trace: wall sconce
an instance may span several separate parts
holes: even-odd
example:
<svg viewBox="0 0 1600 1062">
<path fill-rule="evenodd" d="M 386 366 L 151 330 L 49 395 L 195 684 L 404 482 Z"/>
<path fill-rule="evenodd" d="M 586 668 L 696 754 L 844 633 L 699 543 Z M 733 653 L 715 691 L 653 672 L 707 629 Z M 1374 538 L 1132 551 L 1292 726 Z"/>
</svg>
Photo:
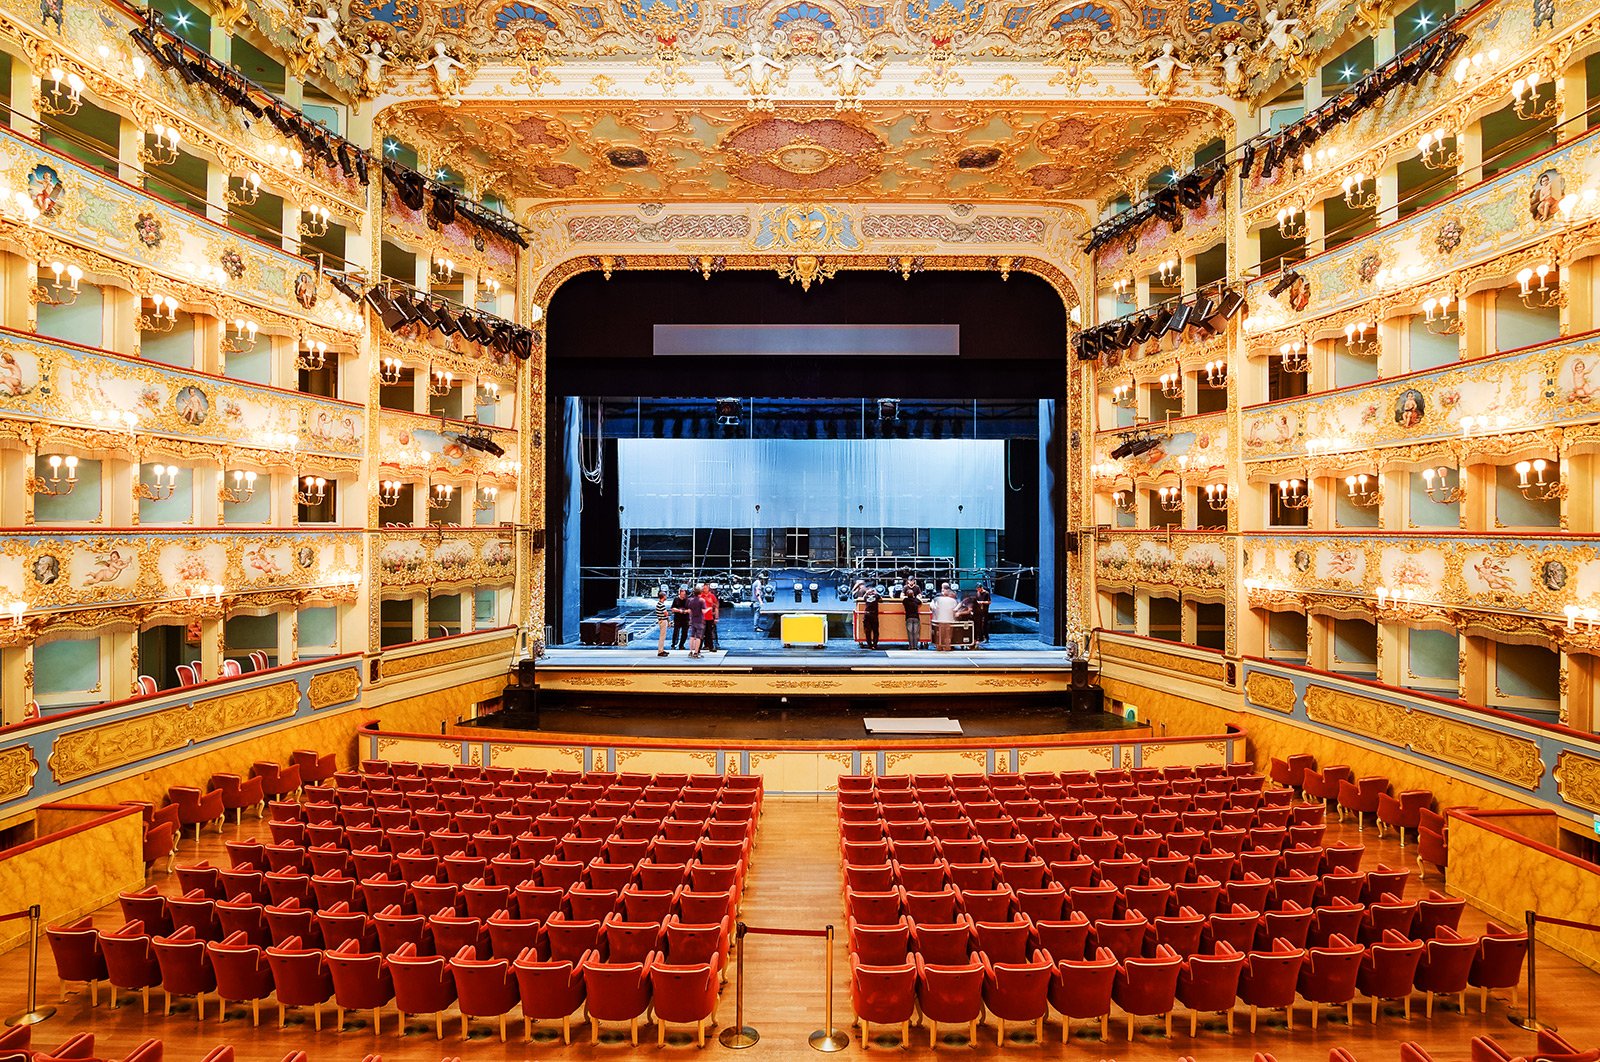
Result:
<svg viewBox="0 0 1600 1062">
<path fill-rule="evenodd" d="M 1130 276 L 1126 276 L 1115 279 L 1111 286 L 1114 296 L 1119 299 L 1132 293 L 1135 289 L 1135 280 Z"/>
<path fill-rule="evenodd" d="M 1514 110 L 1519 118 L 1525 121 L 1539 121 L 1556 116 L 1559 111 L 1563 78 L 1554 79 L 1553 91 L 1550 99 L 1541 104 L 1539 102 L 1541 80 L 1538 75 L 1531 75 L 1526 78 L 1519 78 L 1513 83 L 1511 91 L 1514 102 Z"/>
<path fill-rule="evenodd" d="M 1489 71 L 1499 61 L 1500 52 L 1497 47 L 1485 53 L 1475 52 L 1458 60 L 1453 74 L 1455 82 L 1459 85 L 1464 84 L 1469 77 L 1480 77 Z"/>
<path fill-rule="evenodd" d="M 1435 468 L 1426 468 L 1422 472 L 1426 494 L 1435 502 L 1446 505 L 1459 503 L 1466 498 L 1466 487 L 1462 485 L 1460 471 L 1456 468 L 1456 486 L 1449 486 L 1451 469 L 1446 466 L 1439 466 Z"/>
<path fill-rule="evenodd" d="M 1416 601 L 1416 591 L 1410 587 L 1377 585 L 1371 590 L 1376 601 L 1376 611 L 1393 619 L 1412 618 L 1420 618 L 1428 613 L 1427 607 Z"/>
<path fill-rule="evenodd" d="M 1197 376 L 1197 383 L 1202 387 L 1208 389 L 1221 389 L 1226 387 L 1228 378 L 1226 361 L 1208 361 Z"/>
<path fill-rule="evenodd" d="M 499 402 L 501 387 L 496 381 L 478 380 L 479 404 L 492 404 Z"/>
<path fill-rule="evenodd" d="M 1600 610 L 1592 607 L 1581 607 L 1573 604 L 1569 604 L 1563 607 L 1563 612 L 1566 618 L 1565 628 L 1568 632 L 1577 630 L 1580 621 L 1585 632 L 1593 632 L 1596 623 L 1600 618 Z"/>
<path fill-rule="evenodd" d="M 268 146 L 265 152 L 267 159 L 273 164 L 281 168 L 288 168 L 299 169 L 304 167 L 304 158 L 299 150 L 280 145 Z"/>
<path fill-rule="evenodd" d="M 213 612 L 220 608 L 223 596 L 226 591 L 224 584 L 200 582 L 189 584 L 186 588 L 186 598 L 193 610 L 200 613 Z"/>
<path fill-rule="evenodd" d="M 291 453 L 297 449 L 298 443 L 298 435 L 291 433 L 272 431 L 257 433 L 254 437 L 255 445 L 261 449 Z"/>
<path fill-rule="evenodd" d="M 302 208 L 299 219 L 299 232 L 302 237 L 319 238 L 329 233 L 331 212 L 325 207 L 314 207 L 310 208 Z"/>
<path fill-rule="evenodd" d="M 388 385 L 394 385 L 399 383 L 401 379 L 403 366 L 399 359 L 391 357 L 385 357 L 379 361 L 379 378 L 381 383 Z"/>
<path fill-rule="evenodd" d="M 1310 346 L 1309 342 L 1297 340 L 1280 345 L 1281 370 L 1294 374 L 1304 374 L 1310 371 Z"/>
<path fill-rule="evenodd" d="M 1370 508 L 1380 505 L 1382 500 L 1381 481 L 1379 477 L 1363 473 L 1345 476 L 1349 502 L 1357 506 Z"/>
<path fill-rule="evenodd" d="M 50 80 L 48 84 L 41 80 L 40 110 L 48 114 L 63 116 L 72 116 L 80 110 L 85 83 L 77 73 L 68 73 L 56 66 L 50 72 Z"/>
<path fill-rule="evenodd" d="M 236 470 L 232 473 L 233 487 L 226 486 L 226 480 L 220 485 L 218 493 L 219 501 L 225 504 L 240 504 L 254 495 L 257 476 L 256 471 L 242 471 Z"/>
<path fill-rule="evenodd" d="M 1550 462 L 1540 458 L 1530 462 L 1525 460 L 1516 463 L 1515 469 L 1519 477 L 1519 491 L 1525 499 L 1536 501 L 1549 501 L 1567 497 L 1567 482 L 1560 472 L 1565 472 L 1564 468 L 1553 468 Z M 1544 475 L 1548 470 L 1553 474 L 1548 481 Z M 1530 481 L 1529 477 L 1530 471 L 1534 478 Z"/>
<path fill-rule="evenodd" d="M 331 572 L 323 585 L 342 594 L 353 596 L 360 586 L 362 581 L 362 576 L 357 570 Z"/>
<path fill-rule="evenodd" d="M 5 607 L 5 613 L 9 616 L 12 627 L 16 628 L 22 626 L 24 616 L 28 607 L 26 602 L 19 600 L 14 600 Z"/>
<path fill-rule="evenodd" d="M 1162 395 L 1167 398 L 1172 399 L 1181 398 L 1183 393 L 1183 380 L 1181 370 L 1181 365 L 1175 365 L 1174 370 L 1163 374 L 1159 377 L 1159 384 Z"/>
<path fill-rule="evenodd" d="M 254 349 L 259 331 L 259 324 L 253 320 L 236 317 L 230 326 L 225 326 L 222 344 L 223 354 L 239 354 Z"/>
<path fill-rule="evenodd" d="M 399 503 L 402 485 L 401 481 L 395 480 L 385 480 L 380 482 L 378 497 L 380 506 L 385 508 L 394 506 Z"/>
<path fill-rule="evenodd" d="M 430 396 L 440 397 L 450 393 L 454 385 L 454 377 L 452 372 L 434 369 L 430 373 L 428 392 Z"/>
<path fill-rule="evenodd" d="M 478 281 L 477 296 L 479 302 L 487 302 L 496 299 L 502 291 L 502 284 L 498 279 L 488 276 L 480 276 Z"/>
<path fill-rule="evenodd" d="M 327 492 L 327 478 L 307 475 L 299 479 L 299 486 L 296 493 L 296 504 L 304 506 L 317 505 L 326 500 Z"/>
<path fill-rule="evenodd" d="M 1303 238 L 1309 233 L 1304 211 L 1302 207 L 1297 205 L 1292 205 L 1281 209 L 1277 213 L 1277 220 L 1280 236 L 1287 240 L 1295 240 Z"/>
<path fill-rule="evenodd" d="M 139 423 L 139 415 L 129 410 L 119 410 L 91 409 L 88 414 L 88 418 L 96 428 L 110 431 L 132 433 L 137 430 Z"/>
<path fill-rule="evenodd" d="M 297 368 L 306 371 L 316 371 L 322 369 L 326 362 L 327 344 L 321 341 L 303 340 L 298 349 L 296 361 Z"/>
<path fill-rule="evenodd" d="M 478 492 L 479 498 L 475 505 L 475 510 L 481 512 L 491 511 L 495 506 L 498 494 L 498 488 L 493 486 L 479 488 Z"/>
<path fill-rule="evenodd" d="M 432 278 L 437 283 L 446 283 L 456 276 L 456 266 L 452 259 L 447 258 L 434 258 L 432 264 Z"/>
<path fill-rule="evenodd" d="M 1158 264 L 1157 277 L 1161 286 L 1166 287 L 1172 286 L 1180 277 L 1180 263 L 1175 259 L 1167 259 Z"/>
<path fill-rule="evenodd" d="M 1207 484 L 1204 488 L 1205 499 L 1209 509 L 1216 511 L 1226 511 L 1233 499 L 1234 493 L 1228 484 Z"/>
<path fill-rule="evenodd" d="M 1281 506 L 1288 509 L 1299 510 L 1307 509 L 1311 505 L 1312 497 L 1309 483 L 1304 483 L 1298 479 L 1279 480 L 1278 487 L 1278 501 Z"/>
<path fill-rule="evenodd" d="M 1563 271 L 1544 262 L 1534 267 L 1524 267 L 1517 275 L 1520 299 L 1524 305 L 1530 308 L 1547 308 L 1564 306 L 1566 302 L 1566 293 L 1563 283 Z"/>
<path fill-rule="evenodd" d="M 31 494 L 50 496 L 65 496 L 71 494 L 77 483 L 77 473 L 79 458 L 75 456 L 50 455 L 47 459 L 49 474 L 45 477 L 30 475 L 27 480 L 26 488 Z"/>
<path fill-rule="evenodd" d="M 141 313 L 136 322 L 136 329 L 141 332 L 166 333 L 172 331 L 175 327 L 178 302 L 174 297 L 156 294 L 141 300 L 141 305 L 146 302 L 151 306 L 147 312 L 141 309 Z"/>
<path fill-rule="evenodd" d="M 13 219 L 24 225 L 32 225 L 41 215 L 40 209 L 25 192 L 13 190 L 0 186 L 0 214 Z"/>
<path fill-rule="evenodd" d="M 1345 177 L 1342 183 L 1343 197 L 1348 208 L 1357 211 L 1367 210 L 1376 206 L 1377 200 L 1376 182 L 1358 171 Z"/>
<path fill-rule="evenodd" d="M 1120 408 L 1132 408 L 1135 402 L 1135 381 L 1130 373 L 1129 382 L 1112 387 L 1111 398 L 1113 406 Z"/>
<path fill-rule="evenodd" d="M 225 204 L 246 206 L 254 205 L 259 199 L 263 182 L 256 172 L 251 171 L 233 178 L 238 183 L 235 191 L 234 181 L 230 181 L 224 191 L 224 200 Z"/>
<path fill-rule="evenodd" d="M 139 499 L 161 501 L 169 499 L 174 495 L 178 468 L 174 465 L 165 465 L 158 463 L 151 467 L 151 483 L 146 483 L 136 478 L 134 486 L 134 498 Z"/>
<path fill-rule="evenodd" d="M 1418 143 L 1419 159 L 1426 169 L 1435 171 L 1456 170 L 1464 161 L 1459 146 L 1459 136 L 1454 133 L 1448 133 L 1442 128 L 1432 132 L 1424 133 Z M 1454 145 L 1449 149 L 1445 148 L 1448 141 Z"/>
<path fill-rule="evenodd" d="M 1173 487 L 1162 486 L 1158 490 L 1158 502 L 1161 509 L 1168 512 L 1181 512 L 1183 508 L 1183 487 L 1181 477 L 1178 486 Z"/>
<path fill-rule="evenodd" d="M 1330 147 L 1316 149 L 1314 153 L 1308 150 L 1301 157 L 1301 166 L 1304 172 L 1308 174 L 1324 172 L 1335 164 L 1339 156 L 1338 149 Z"/>
<path fill-rule="evenodd" d="M 1512 426 L 1509 418 L 1504 415 L 1498 415 L 1493 417 L 1485 415 L 1475 417 L 1466 415 L 1459 420 L 1463 438 L 1487 435 L 1503 432 L 1507 430 Z"/>
<path fill-rule="evenodd" d="M 1346 349 L 1351 355 L 1364 357 L 1377 356 L 1381 348 L 1379 333 L 1375 325 L 1365 321 L 1347 324 L 1345 328 Z"/>
<path fill-rule="evenodd" d="M 1430 296 L 1421 305 L 1426 329 L 1429 333 L 1440 336 L 1460 334 L 1464 328 L 1460 313 L 1460 302 L 1450 292 L 1436 298 Z"/>
<path fill-rule="evenodd" d="M 432 510 L 444 509 L 452 503 L 455 489 L 453 485 L 445 484 L 433 484 L 428 492 L 427 501 L 427 507 Z"/>
<path fill-rule="evenodd" d="M 1127 490 L 1115 490 L 1112 495 L 1113 504 L 1117 512 L 1127 514 L 1134 513 L 1136 506 L 1136 497 L 1135 490 L 1131 487 Z"/>
<path fill-rule="evenodd" d="M 65 264 L 59 261 L 52 261 L 47 268 L 52 276 L 51 280 L 46 278 L 45 271 L 41 269 L 36 285 L 30 291 L 30 298 L 34 303 L 56 306 L 68 306 L 75 303 L 79 295 L 83 271 L 77 264 Z"/>
<path fill-rule="evenodd" d="M 224 289 L 229 285 L 230 278 L 226 271 L 222 269 L 220 265 L 213 265 L 201 262 L 185 261 L 181 267 L 193 278 L 196 283 L 209 286 L 219 290 Z"/>
<path fill-rule="evenodd" d="M 1593 214 L 1600 197 L 1595 188 L 1584 188 L 1581 193 L 1567 193 L 1557 204 L 1565 223 L 1570 223 L 1576 216 L 1588 216 Z"/>
<path fill-rule="evenodd" d="M 178 159 L 180 154 L 179 150 L 180 134 L 176 128 L 157 122 L 145 134 L 138 151 L 138 156 L 142 163 L 164 166 L 174 164 Z"/>
</svg>

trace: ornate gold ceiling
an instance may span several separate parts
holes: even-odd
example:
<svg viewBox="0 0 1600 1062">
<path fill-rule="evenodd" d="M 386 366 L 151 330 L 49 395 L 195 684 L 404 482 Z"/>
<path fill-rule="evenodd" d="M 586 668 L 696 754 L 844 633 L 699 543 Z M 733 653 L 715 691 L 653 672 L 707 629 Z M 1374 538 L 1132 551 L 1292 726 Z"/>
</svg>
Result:
<svg viewBox="0 0 1600 1062">
<path fill-rule="evenodd" d="M 653 202 L 822 197 L 835 200 L 922 201 L 1057 201 L 1110 197 L 1166 163 L 1182 166 L 1197 145 L 1224 132 L 1220 111 L 1206 105 L 1099 102 L 1057 106 L 906 103 L 842 111 L 826 105 L 783 105 L 755 112 L 740 104 L 595 102 L 467 101 L 452 106 L 429 100 L 400 104 L 384 113 L 385 132 L 418 148 L 427 164 L 460 167 L 480 174 L 508 199 Z"/>
</svg>

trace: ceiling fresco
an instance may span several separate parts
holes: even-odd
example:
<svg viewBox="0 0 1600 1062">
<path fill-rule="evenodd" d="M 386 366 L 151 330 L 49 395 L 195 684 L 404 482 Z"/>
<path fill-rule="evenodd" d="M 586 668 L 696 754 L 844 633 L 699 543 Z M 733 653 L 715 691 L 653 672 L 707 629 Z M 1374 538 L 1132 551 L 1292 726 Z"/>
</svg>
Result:
<svg viewBox="0 0 1600 1062">
<path fill-rule="evenodd" d="M 1184 165 L 1196 146 L 1224 131 L 1218 111 L 1201 104 L 1102 103 L 1065 105 L 869 104 L 850 112 L 823 105 L 781 105 L 757 112 L 739 104 L 467 101 L 449 107 L 433 100 L 400 104 L 384 113 L 384 132 L 417 147 L 429 164 L 464 167 L 478 173 L 508 198 L 592 201 L 704 201 L 822 196 L 834 200 L 919 201 L 1057 201 L 1110 198 L 1164 164 Z"/>
</svg>

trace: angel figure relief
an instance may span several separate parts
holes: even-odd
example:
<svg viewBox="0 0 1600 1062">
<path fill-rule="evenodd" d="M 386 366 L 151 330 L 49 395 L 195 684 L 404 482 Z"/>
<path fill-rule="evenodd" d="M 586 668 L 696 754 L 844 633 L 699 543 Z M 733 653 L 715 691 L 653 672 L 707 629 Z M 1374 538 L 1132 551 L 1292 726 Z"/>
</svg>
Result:
<svg viewBox="0 0 1600 1062">
<path fill-rule="evenodd" d="M 466 64 L 450 55 L 446 44 L 442 41 L 436 41 L 432 46 L 430 55 L 413 67 L 419 71 L 427 70 L 431 72 L 437 92 L 446 106 L 459 106 L 459 101 L 454 97 L 467 68 Z"/>
<path fill-rule="evenodd" d="M 769 54 L 770 42 L 760 34 L 752 34 L 749 45 L 749 52 L 741 58 L 733 48 L 725 49 L 724 67 L 729 79 L 743 86 L 749 95 L 748 107 L 753 110 L 770 110 L 774 105 L 774 93 L 787 80 L 788 70 L 787 63 L 774 54 Z"/>
<path fill-rule="evenodd" d="M 873 46 L 864 50 L 851 41 L 846 39 L 836 56 L 818 68 L 818 73 L 822 80 L 833 88 L 836 94 L 835 110 L 861 110 L 861 93 L 877 81 L 883 70 L 884 50 Z"/>
<path fill-rule="evenodd" d="M 1192 65 L 1184 62 L 1175 55 L 1175 44 L 1171 41 L 1167 41 L 1153 58 L 1138 68 L 1140 78 L 1144 81 L 1151 95 L 1158 100 L 1165 100 L 1171 96 L 1179 73 L 1193 71 Z"/>
<path fill-rule="evenodd" d="M 1241 42 L 1229 41 L 1224 46 L 1222 52 L 1216 54 L 1215 59 L 1220 72 L 1220 83 L 1224 92 L 1231 97 L 1237 99 L 1243 98 L 1248 86 L 1248 76 L 1245 69 L 1247 50 Z"/>
<path fill-rule="evenodd" d="M 1278 54 L 1274 58 L 1287 59 L 1301 51 L 1303 46 L 1295 31 L 1302 20 L 1280 16 L 1279 9 L 1275 7 L 1266 12 L 1263 18 L 1263 25 L 1266 45 Z"/>
</svg>

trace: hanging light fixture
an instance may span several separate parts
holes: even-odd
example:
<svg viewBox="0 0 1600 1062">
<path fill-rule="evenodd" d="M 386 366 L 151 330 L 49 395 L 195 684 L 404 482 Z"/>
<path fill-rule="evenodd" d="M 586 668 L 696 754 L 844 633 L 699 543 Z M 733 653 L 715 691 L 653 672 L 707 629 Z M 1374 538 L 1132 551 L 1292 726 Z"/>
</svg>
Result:
<svg viewBox="0 0 1600 1062">
<path fill-rule="evenodd" d="M 301 209 L 299 220 L 299 232 L 302 237 L 317 238 L 327 235 L 330 229 L 331 215 L 329 210 L 325 207 L 311 207 Z"/>
<path fill-rule="evenodd" d="M 454 377 L 452 372 L 434 369 L 430 373 L 428 388 L 428 395 L 436 397 L 440 397 L 450 393 L 454 385 Z"/>
<path fill-rule="evenodd" d="M 1294 374 L 1304 374 L 1310 371 L 1310 343 L 1302 340 L 1294 340 L 1281 345 L 1279 350 L 1280 356 L 1280 366 L 1283 371 Z"/>
<path fill-rule="evenodd" d="M 427 496 L 427 507 L 432 510 L 444 509 L 453 502 L 455 488 L 452 484 L 432 484 Z"/>
<path fill-rule="evenodd" d="M 1280 209 L 1277 213 L 1277 222 L 1280 236 L 1287 240 L 1297 240 L 1305 237 L 1309 233 L 1304 209 L 1298 205 L 1291 205 Z"/>
<path fill-rule="evenodd" d="M 82 105 L 82 94 L 85 88 L 84 80 L 75 72 L 69 73 L 58 67 L 53 67 L 48 79 L 41 79 L 41 92 L 38 106 L 41 112 L 64 117 L 75 115 Z"/>
<path fill-rule="evenodd" d="M 230 180 L 224 191 L 224 200 L 228 205 L 252 206 L 259 201 L 262 187 L 262 182 L 259 174 L 252 170 L 242 175 L 237 175 Z"/>
<path fill-rule="evenodd" d="M 1537 309 L 1565 306 L 1566 298 L 1563 271 L 1547 263 L 1540 263 L 1536 266 L 1523 268 L 1517 275 L 1520 299 L 1526 307 Z"/>
<path fill-rule="evenodd" d="M 1440 296 L 1426 298 L 1421 305 L 1426 330 L 1431 334 L 1440 336 L 1460 334 L 1463 330 L 1463 324 L 1460 313 L 1460 301 L 1452 294 L 1448 292 Z"/>
<path fill-rule="evenodd" d="M 299 478 L 296 496 L 297 505 L 306 506 L 321 504 L 327 497 L 327 481 L 325 477 L 306 475 Z"/>
<path fill-rule="evenodd" d="M 1285 508 L 1293 510 L 1301 510 L 1306 509 L 1311 505 L 1312 497 L 1309 483 L 1304 483 L 1298 478 L 1281 480 L 1278 484 L 1278 503 Z"/>
<path fill-rule="evenodd" d="M 386 508 L 398 504 L 401 494 L 402 483 L 398 480 L 385 480 L 380 482 L 378 497 L 380 506 Z"/>
<path fill-rule="evenodd" d="M 298 348 L 296 362 L 297 368 L 307 371 L 314 371 L 321 370 L 325 365 L 328 348 L 325 342 L 306 339 L 302 341 Z"/>
<path fill-rule="evenodd" d="M 1376 356 L 1380 350 L 1380 339 L 1378 330 L 1374 324 L 1363 321 L 1347 324 L 1345 328 L 1346 349 L 1352 356 Z"/>
<path fill-rule="evenodd" d="M 1375 207 L 1377 203 L 1376 182 L 1358 171 L 1345 177 L 1342 183 L 1343 197 L 1347 207 L 1354 211 L 1363 211 Z"/>
<path fill-rule="evenodd" d="M 379 361 L 379 378 L 381 383 L 388 385 L 394 385 L 399 383 L 402 377 L 403 364 L 398 358 L 386 357 Z"/>
<path fill-rule="evenodd" d="M 1454 170 L 1461 166 L 1463 158 L 1460 148 L 1460 138 L 1456 133 L 1440 128 L 1422 135 L 1418 143 L 1419 160 L 1425 168 L 1434 171 Z M 1452 145 L 1447 150 L 1446 143 Z"/>
</svg>

